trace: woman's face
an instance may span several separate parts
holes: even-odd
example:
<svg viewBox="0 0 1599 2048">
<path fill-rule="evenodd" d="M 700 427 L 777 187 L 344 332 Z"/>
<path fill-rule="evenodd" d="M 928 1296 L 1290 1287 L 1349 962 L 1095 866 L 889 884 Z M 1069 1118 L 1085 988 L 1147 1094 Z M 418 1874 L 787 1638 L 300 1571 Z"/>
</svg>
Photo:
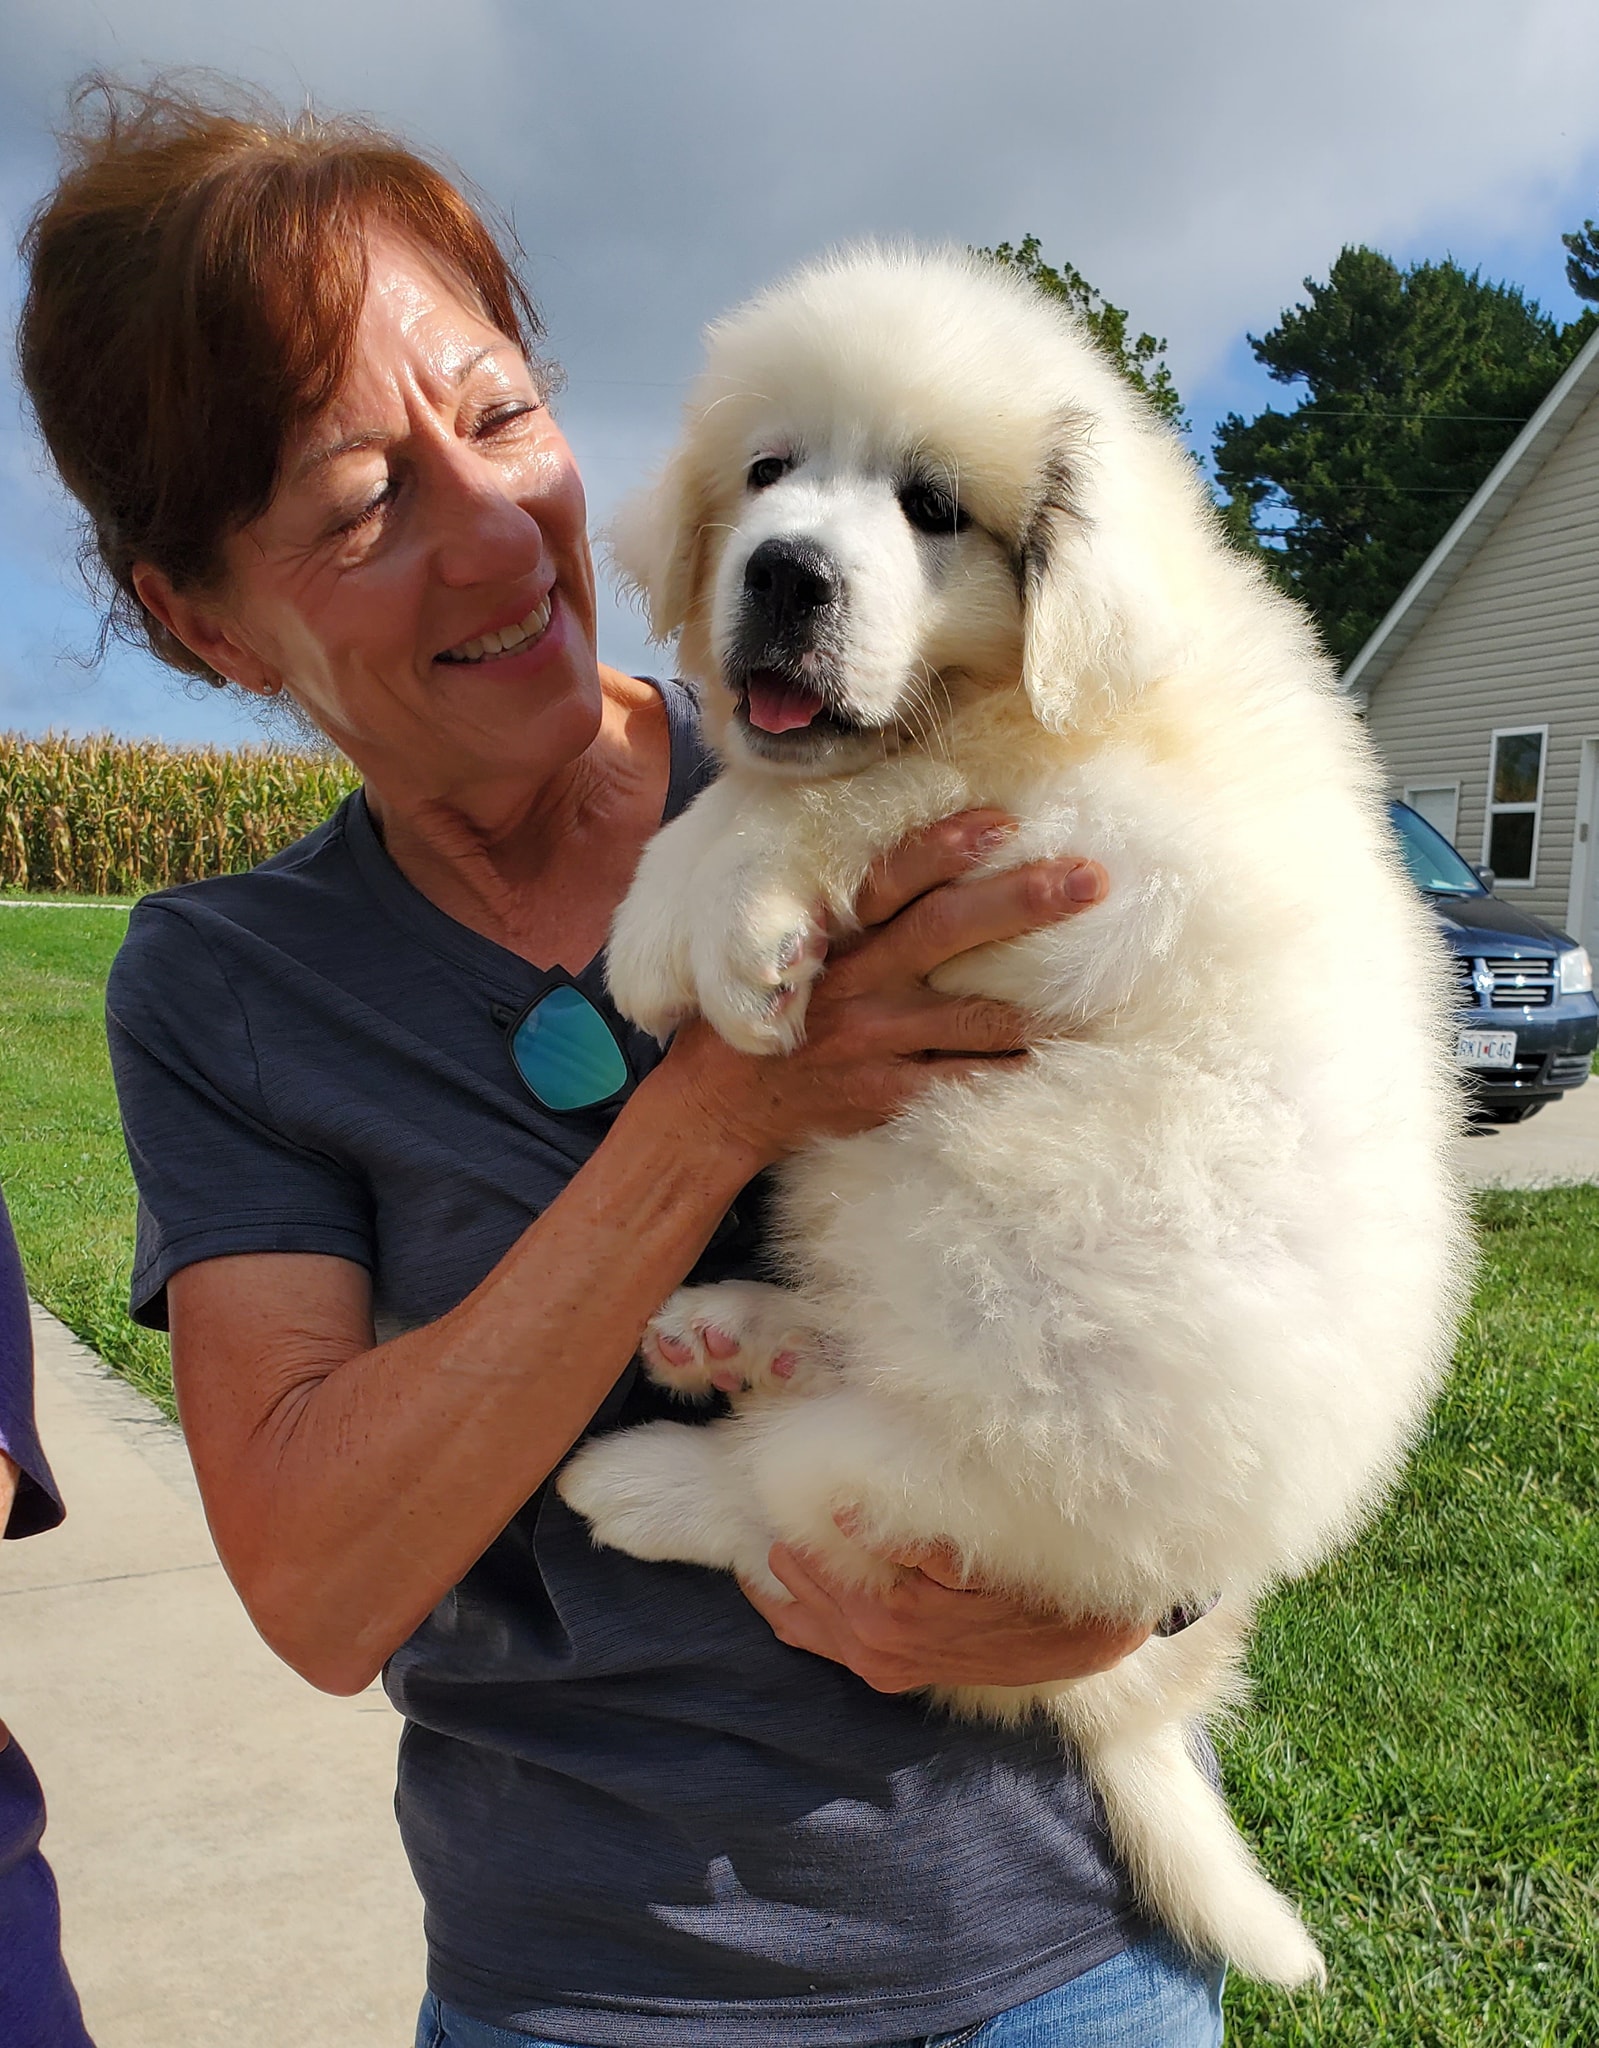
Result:
<svg viewBox="0 0 1599 2048">
<path fill-rule="evenodd" d="M 595 649 L 595 585 L 582 487 L 569 450 L 521 353 L 413 246 L 376 228 L 368 235 L 369 286 L 350 374 L 338 397 L 287 452 L 282 480 L 266 513 L 226 543 L 224 594 L 215 609 L 240 681 L 263 692 L 282 687 L 369 776 L 448 792 L 480 780 L 541 780 L 581 754 L 597 733 L 602 708 Z"/>
</svg>

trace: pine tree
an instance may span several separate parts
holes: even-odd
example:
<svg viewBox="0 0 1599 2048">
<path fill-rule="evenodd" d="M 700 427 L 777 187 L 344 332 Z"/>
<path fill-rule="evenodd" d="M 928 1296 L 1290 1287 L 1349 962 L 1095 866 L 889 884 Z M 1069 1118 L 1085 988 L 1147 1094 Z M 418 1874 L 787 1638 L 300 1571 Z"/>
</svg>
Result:
<svg viewBox="0 0 1599 2048">
<path fill-rule="evenodd" d="M 1571 290 L 1580 299 L 1599 303 L 1599 232 L 1593 219 L 1585 220 L 1580 230 L 1562 236 L 1562 242 L 1567 251 L 1566 274 Z"/>
<path fill-rule="evenodd" d="M 1275 580 L 1310 606 L 1331 652 L 1343 663 L 1353 657 L 1599 320 L 1593 312 L 1564 327 L 1512 285 L 1491 282 L 1449 260 L 1400 268 L 1377 250 L 1346 246 L 1323 283 L 1307 278 L 1308 303 L 1289 308 L 1268 335 L 1249 338 L 1256 357 L 1277 382 L 1305 387 L 1304 401 L 1293 411 L 1266 409 L 1250 421 L 1231 414 L 1216 429 L 1215 464 L 1236 527 L 1252 529 L 1266 551 Z"/>
<path fill-rule="evenodd" d="M 1055 267 L 1044 262 L 1038 236 L 1029 234 L 1016 246 L 1007 242 L 975 253 L 1015 269 L 1046 294 L 1070 306 L 1121 371 L 1167 421 L 1180 431 L 1187 431 L 1181 400 L 1164 357 L 1168 342 L 1147 332 L 1129 333 L 1129 312 L 1110 303 L 1068 262 Z"/>
</svg>

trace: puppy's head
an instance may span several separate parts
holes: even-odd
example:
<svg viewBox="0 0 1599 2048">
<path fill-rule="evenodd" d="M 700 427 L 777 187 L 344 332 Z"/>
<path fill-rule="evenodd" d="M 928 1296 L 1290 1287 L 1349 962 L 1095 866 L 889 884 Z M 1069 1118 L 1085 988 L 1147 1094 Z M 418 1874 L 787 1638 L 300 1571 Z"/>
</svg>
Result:
<svg viewBox="0 0 1599 2048">
<path fill-rule="evenodd" d="M 862 250 L 803 270 L 710 331 L 707 367 L 689 401 L 685 434 L 655 485 L 624 509 L 610 535 L 614 559 L 645 597 L 656 637 L 678 637 L 684 670 L 722 686 L 721 704 L 708 706 L 724 746 L 775 769 L 804 774 L 843 772 L 881 757 L 885 747 L 931 742 L 953 706 L 976 692 L 1024 686 L 1038 720 L 1055 730 L 1101 717 L 1167 659 L 1176 627 L 1159 560 L 1165 539 L 1194 525 L 1180 471 L 1186 461 L 1065 312 L 988 262 L 966 255 Z"/>
</svg>

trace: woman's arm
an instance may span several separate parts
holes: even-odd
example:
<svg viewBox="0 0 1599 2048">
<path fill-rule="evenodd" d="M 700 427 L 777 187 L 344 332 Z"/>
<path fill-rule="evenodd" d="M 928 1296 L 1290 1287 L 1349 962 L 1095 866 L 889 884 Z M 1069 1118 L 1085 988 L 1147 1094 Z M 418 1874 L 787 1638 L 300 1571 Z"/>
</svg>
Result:
<svg viewBox="0 0 1599 2048">
<path fill-rule="evenodd" d="M 329 1256 L 269 1254 L 216 1258 L 181 1270 L 168 1285 L 175 1385 L 185 1430 L 221 1557 L 263 1637 L 299 1672 L 328 1691 L 359 1691 L 477 1558 L 570 1448 L 634 1352 L 646 1321 L 693 1265 L 733 1198 L 756 1172 L 816 1134 L 871 1128 L 942 1072 L 1023 1048 L 1028 1024 L 1006 1006 L 935 996 L 924 977 L 956 953 L 1033 929 L 1093 902 L 1104 878 L 1086 863 L 1056 862 L 943 888 L 969 868 L 994 815 L 970 814 L 924 833 L 888 860 L 862 901 L 866 935 L 829 968 L 810 1007 L 806 1046 L 784 1059 L 737 1055 L 699 1024 L 684 1029 L 666 1060 L 635 1092 L 597 1152 L 472 1294 L 436 1323 L 375 1346 L 366 1271 Z"/>
</svg>

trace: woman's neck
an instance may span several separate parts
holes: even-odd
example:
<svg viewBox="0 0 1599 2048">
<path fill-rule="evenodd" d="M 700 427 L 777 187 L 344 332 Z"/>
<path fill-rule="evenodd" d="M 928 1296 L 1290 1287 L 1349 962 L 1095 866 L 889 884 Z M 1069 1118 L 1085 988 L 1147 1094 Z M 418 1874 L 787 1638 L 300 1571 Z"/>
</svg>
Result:
<svg viewBox="0 0 1599 2048">
<path fill-rule="evenodd" d="M 446 792 L 367 777 L 366 800 L 387 853 L 412 885 L 449 916 L 534 963 L 578 972 L 600 950 L 645 842 L 660 823 L 670 782 L 670 733 L 664 705 L 653 687 L 603 670 L 605 688 L 600 730 L 587 750 L 536 781 L 489 776 Z"/>
</svg>

